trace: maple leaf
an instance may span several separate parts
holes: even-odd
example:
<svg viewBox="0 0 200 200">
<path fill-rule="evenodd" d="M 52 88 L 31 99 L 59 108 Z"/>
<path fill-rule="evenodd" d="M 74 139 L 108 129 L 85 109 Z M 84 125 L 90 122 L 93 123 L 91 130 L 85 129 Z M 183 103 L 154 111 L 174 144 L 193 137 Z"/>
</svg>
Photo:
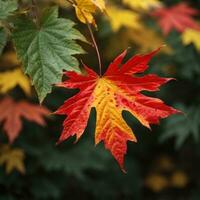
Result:
<svg viewBox="0 0 200 200">
<path fill-rule="evenodd" d="M 182 32 L 186 29 L 189 28 L 196 29 L 200 30 L 200 26 L 199 25 L 192 17 L 200 13 L 199 12 L 199 11 L 195 9 L 188 6 L 188 5 L 184 3 L 180 3 L 176 5 L 169 8 L 161 8 L 154 11 L 151 15 L 156 17 L 158 18 L 158 22 L 164 34 L 167 35 L 170 31 L 174 29 L 178 31 L 178 32 Z"/>
<path fill-rule="evenodd" d="M 46 125 L 45 124 L 45 120 L 44 122 L 43 116 L 46 116 L 50 114 L 49 110 L 47 108 L 37 105 L 32 104 L 25 101 L 16 102 L 10 98 L 8 97 L 7 97 L 0 101 L 0 122 L 3 123 L 3 128 L 7 135 L 10 143 L 12 143 L 17 137 L 22 128 L 22 117 L 28 120 L 36 123 L 42 126 Z"/>
<path fill-rule="evenodd" d="M 30 95 L 31 93 L 31 88 L 29 79 L 22 73 L 21 69 L 14 69 L 16 70 L 9 71 L 2 73 L 0 73 L 0 93 L 4 93 L 3 94 L 14 88 L 18 85 L 20 86 L 27 95 Z"/>
<path fill-rule="evenodd" d="M 103 12 L 105 9 L 105 4 L 104 0 L 75 0 L 75 4 L 73 5 L 75 8 L 76 14 L 78 19 L 83 23 L 91 23 L 95 25 L 96 27 L 96 23 L 94 18 L 93 15 L 96 11 L 97 7 L 98 8 Z"/>
<path fill-rule="evenodd" d="M 74 27 L 75 23 L 70 20 L 59 17 L 58 7 L 49 7 L 51 8 L 44 9 L 41 13 L 41 22 L 39 27 L 30 19 L 23 16 L 17 19 L 14 24 L 14 31 L 12 35 L 18 57 L 20 58 L 23 64 L 23 69 L 24 73 L 29 75 L 35 88 L 41 103 L 49 92 L 50 93 L 52 89 L 52 85 L 61 81 L 62 77 L 62 73 L 63 69 L 68 70 L 73 70 L 80 71 L 79 66 L 78 60 L 73 56 L 77 54 L 86 53 L 77 42 L 76 44 L 76 40 L 87 42 L 84 36 L 76 29 Z"/>
<path fill-rule="evenodd" d="M 18 171 L 23 174 L 25 173 L 24 158 L 25 158 L 24 151 L 22 149 L 18 148 L 11 149 L 9 145 L 2 145 L 0 148 L 0 165 L 5 165 L 6 173 L 9 174 L 14 170 L 16 169 Z"/>
<path fill-rule="evenodd" d="M 187 117 L 181 115 L 175 116 L 169 119 L 165 125 L 165 130 L 160 137 L 160 142 L 163 142 L 169 139 L 174 138 L 175 140 L 175 148 L 178 150 L 186 142 L 189 137 L 192 138 L 193 138 L 194 141 L 199 141 L 199 135 L 200 119 L 199 121 L 200 115 L 200 107 L 198 106 L 194 106 L 186 107 L 182 104 L 178 104 L 180 105 L 177 105 L 180 109 L 184 111 L 184 113 L 187 113 Z M 171 127 L 174 127 L 172 130 Z"/>
<path fill-rule="evenodd" d="M 192 29 L 187 29 L 182 33 L 181 37 L 183 44 L 188 45 L 192 43 L 193 43 L 196 48 L 196 49 L 200 51 L 200 31 L 199 31 Z"/>
<path fill-rule="evenodd" d="M 115 6 L 111 6 L 107 8 L 107 11 L 109 18 L 112 30 L 115 32 L 117 32 L 121 27 L 125 27 L 137 29 L 141 28 L 140 16 L 139 17 L 138 13 L 131 11 L 127 9 L 122 9 Z"/>
<path fill-rule="evenodd" d="M 161 5 L 161 1 L 160 3 L 159 0 L 134 0 L 135 1 L 131 0 L 123 0 L 123 3 L 129 6 L 134 9 L 139 9 L 148 10 L 152 8 L 156 8 L 161 7 L 162 3 Z"/>
<path fill-rule="evenodd" d="M 115 159 L 117 160 L 122 170 L 124 170 L 124 156 L 127 150 L 126 141 L 137 141 L 131 129 L 122 117 L 122 111 L 127 110 L 141 122 L 146 127 L 150 128 L 150 124 L 158 124 L 160 118 L 165 118 L 172 114 L 180 112 L 164 104 L 164 102 L 159 99 L 145 96 L 139 92 L 144 91 L 157 91 L 161 85 L 171 80 L 170 78 L 162 78 L 152 74 L 146 75 L 142 77 L 137 77 L 136 74 L 144 72 L 148 67 L 147 65 L 152 57 L 158 50 L 155 50 L 149 54 L 140 56 L 140 55 L 135 56 L 122 65 L 122 60 L 126 54 L 126 50 L 111 63 L 106 72 L 102 77 L 98 76 L 94 71 L 85 66 L 85 69 L 88 75 L 82 75 L 75 72 L 66 72 L 65 74 L 69 79 L 58 85 L 61 87 L 70 88 L 72 89 L 79 88 L 80 92 L 66 101 L 55 113 L 59 115 L 68 115 L 63 124 L 64 128 L 58 142 L 62 142 L 72 136 L 76 135 L 77 140 L 81 137 L 86 127 L 90 112 L 92 107 L 96 108 L 97 114 L 95 136 L 95 145 L 104 140 L 106 149 L 110 150 Z"/>
</svg>

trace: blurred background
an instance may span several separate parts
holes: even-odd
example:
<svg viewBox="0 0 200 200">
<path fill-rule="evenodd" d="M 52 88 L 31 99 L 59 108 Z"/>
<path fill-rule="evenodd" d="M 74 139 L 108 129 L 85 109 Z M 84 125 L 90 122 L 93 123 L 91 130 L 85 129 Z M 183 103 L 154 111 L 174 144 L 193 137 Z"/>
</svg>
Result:
<svg viewBox="0 0 200 200">
<path fill-rule="evenodd" d="M 125 49 L 130 47 L 128 58 L 135 54 L 149 52 L 160 46 L 165 44 L 160 53 L 152 59 L 148 73 L 155 73 L 164 77 L 174 77 L 177 81 L 173 81 L 162 87 L 161 91 L 151 95 L 161 98 L 168 104 L 183 111 L 184 115 L 176 115 L 163 120 L 159 126 L 152 126 L 152 131 L 147 130 L 128 112 L 123 113 L 124 118 L 134 131 L 138 140 L 138 144 L 128 142 L 128 153 L 125 158 L 126 174 L 121 171 L 113 157 L 104 148 L 103 144 L 94 147 L 95 111 L 92 110 L 88 124 L 84 134 L 78 143 L 74 144 L 75 138 L 70 139 L 57 146 L 56 142 L 62 130 L 62 123 L 65 117 L 48 114 L 54 111 L 68 98 L 74 95 L 78 91 L 55 88 L 48 96 L 40 108 L 40 112 L 47 117 L 36 116 L 33 120 L 25 116 L 21 118 L 21 128 L 14 138 L 8 138 L 14 142 L 9 144 L 5 128 L 5 109 L 9 110 L 12 106 L 22 110 L 24 105 L 29 107 L 30 115 L 35 115 L 33 110 L 39 107 L 38 99 L 34 90 L 30 85 L 30 81 L 21 71 L 21 64 L 17 59 L 12 42 L 8 42 L 5 47 L 0 43 L 0 50 L 2 54 L 0 60 L 0 182 L 0 200 L 76 200 L 178 200 L 200 200 L 200 145 L 199 141 L 200 129 L 200 15 L 200 0 L 165 0 L 161 1 L 153 0 L 107 0 L 106 14 L 99 12 L 95 17 L 98 28 L 94 32 L 104 64 L 103 71 L 105 71 L 110 62 Z M 90 40 L 89 34 L 86 25 L 80 23 L 75 16 L 74 10 L 65 0 L 51 0 L 51 5 L 57 4 L 60 8 L 60 16 L 72 19 L 77 23 L 77 28 Z M 98 72 L 98 63 L 95 51 L 91 46 L 81 43 L 87 54 L 78 56 L 83 62 Z M 28 1 L 19 1 L 19 5 L 29 3 Z M 0 31 L 0 38 L 5 37 Z M 12 130 L 19 124 L 14 124 Z"/>
</svg>

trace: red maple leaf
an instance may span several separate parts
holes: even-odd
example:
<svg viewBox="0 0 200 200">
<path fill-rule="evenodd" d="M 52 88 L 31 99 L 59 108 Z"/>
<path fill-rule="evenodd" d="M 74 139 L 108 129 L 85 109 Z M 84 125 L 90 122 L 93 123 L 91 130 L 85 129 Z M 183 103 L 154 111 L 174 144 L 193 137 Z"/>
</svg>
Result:
<svg viewBox="0 0 200 200">
<path fill-rule="evenodd" d="M 3 123 L 3 128 L 7 135 L 10 143 L 11 143 L 16 139 L 20 132 L 22 128 L 22 117 L 30 121 L 36 122 L 38 124 L 44 126 L 45 124 L 45 120 L 44 122 L 43 116 L 46 116 L 50 114 L 49 110 L 47 108 L 37 105 L 32 104 L 25 101 L 16 102 L 12 99 L 8 97 L 7 97 L 0 101 L 0 122 Z"/>
<path fill-rule="evenodd" d="M 200 26 L 192 17 L 200 13 L 199 12 L 199 11 L 195 9 L 188 6 L 188 5 L 184 3 L 180 3 L 176 5 L 169 8 L 160 8 L 152 12 L 151 15 L 156 17 L 158 18 L 158 22 L 164 34 L 167 35 L 170 31 L 174 29 L 178 31 L 179 32 L 183 32 L 186 28 L 190 28 L 200 30 Z"/>
<path fill-rule="evenodd" d="M 124 156 L 127 150 L 127 142 L 128 140 L 136 142 L 136 138 L 132 132 L 132 130 L 126 123 L 122 116 L 122 111 L 127 110 L 141 122 L 146 127 L 150 128 L 150 124 L 158 124 L 160 118 L 165 118 L 172 114 L 180 112 L 166 105 L 159 99 L 145 96 L 139 92 L 144 91 L 157 91 L 161 85 L 171 80 L 170 78 L 162 78 L 152 74 L 141 77 L 136 76 L 136 74 L 144 72 L 148 67 L 148 63 L 152 57 L 159 49 L 149 54 L 140 56 L 141 55 L 134 56 L 124 64 L 121 63 L 126 54 L 126 50 L 111 63 L 106 72 L 102 77 L 98 76 L 94 71 L 85 66 L 84 65 L 87 75 L 79 74 L 75 72 L 66 72 L 65 74 L 69 79 L 58 85 L 61 87 L 69 88 L 73 89 L 78 88 L 80 89 L 79 93 L 67 100 L 56 112 L 55 114 L 68 115 L 63 124 L 64 128 L 59 140 L 58 143 L 67 139 L 71 136 L 76 135 L 77 140 L 81 137 L 86 127 L 90 112 L 93 106 L 96 110 L 97 114 L 95 136 L 95 142 L 97 145 L 100 141 L 104 141 L 106 149 L 110 150 L 112 154 L 118 162 L 121 168 L 124 169 L 123 165 L 124 161 Z"/>
</svg>

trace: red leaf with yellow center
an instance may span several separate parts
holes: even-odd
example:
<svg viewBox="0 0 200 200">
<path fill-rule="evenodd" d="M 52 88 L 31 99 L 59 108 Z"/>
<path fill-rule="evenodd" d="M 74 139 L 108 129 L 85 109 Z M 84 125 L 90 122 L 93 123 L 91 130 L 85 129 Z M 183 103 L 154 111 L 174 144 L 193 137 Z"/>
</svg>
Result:
<svg viewBox="0 0 200 200">
<path fill-rule="evenodd" d="M 72 89 L 79 88 L 79 93 L 67 100 L 56 112 L 55 114 L 68 115 L 63 124 L 64 128 L 59 140 L 60 143 L 72 136 L 76 135 L 77 140 L 81 137 L 87 125 L 87 123 L 92 106 L 96 109 L 97 114 L 95 136 L 95 143 L 97 144 L 102 141 L 104 141 L 106 149 L 110 150 L 112 154 L 118 162 L 121 168 L 124 169 L 124 156 L 127 150 L 127 141 L 131 141 L 136 142 L 137 140 L 131 129 L 123 118 L 122 113 L 123 110 L 129 111 L 134 116 L 146 127 L 150 128 L 150 124 L 158 124 L 160 118 L 165 118 L 172 114 L 180 112 L 166 105 L 159 99 L 145 96 L 139 92 L 144 91 L 157 91 L 161 85 L 172 79 L 158 77 L 157 75 L 151 74 L 141 77 L 137 77 L 136 74 L 144 72 L 148 67 L 148 63 L 152 57 L 159 49 L 149 54 L 140 56 L 141 55 L 134 56 L 124 64 L 121 63 L 126 54 L 126 50 L 112 62 L 106 72 L 102 77 L 98 76 L 93 70 L 85 66 L 86 75 L 78 74 L 75 72 L 66 72 L 65 74 L 69 79 L 60 84 L 58 86 Z"/>
</svg>

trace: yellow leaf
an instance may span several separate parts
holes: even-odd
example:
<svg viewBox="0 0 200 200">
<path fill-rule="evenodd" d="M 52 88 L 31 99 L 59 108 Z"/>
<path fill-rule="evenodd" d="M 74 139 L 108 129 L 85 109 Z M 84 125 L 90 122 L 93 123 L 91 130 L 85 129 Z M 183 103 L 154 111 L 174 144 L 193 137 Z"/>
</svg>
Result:
<svg viewBox="0 0 200 200">
<path fill-rule="evenodd" d="M 150 189 L 155 192 L 159 192 L 168 187 L 168 182 L 167 178 L 166 178 L 163 176 L 159 174 L 152 174 L 148 176 L 145 181 L 145 186 L 149 188 Z"/>
<path fill-rule="evenodd" d="M 177 170 L 179 171 L 175 171 L 171 178 L 171 186 L 178 188 L 184 188 L 188 183 L 188 177 L 183 171 Z"/>
<path fill-rule="evenodd" d="M 82 23 L 91 23 L 95 25 L 96 27 L 96 23 L 94 18 L 93 15 L 96 11 L 97 7 L 98 8 L 103 12 L 105 9 L 105 4 L 104 0 L 75 0 L 75 4 L 74 5 L 77 17 Z"/>
<path fill-rule="evenodd" d="M 133 43 L 137 45 L 138 49 L 139 52 L 144 53 L 148 51 L 151 51 L 155 49 L 159 46 L 161 46 L 164 44 L 165 44 L 164 38 L 157 33 L 153 30 L 148 28 L 149 27 L 142 26 L 142 28 L 135 30 L 127 30 L 126 38 L 127 36 Z M 168 46 L 167 46 L 163 48 L 162 47 L 162 52 L 167 53 L 165 54 L 170 54 L 172 53 L 172 49 Z"/>
<path fill-rule="evenodd" d="M 173 170 L 175 166 L 174 167 L 174 163 L 173 163 L 171 158 L 169 156 L 165 155 L 161 156 L 157 161 L 155 167 L 159 168 L 158 169 L 158 170 L 163 171 L 168 171 L 168 172 Z"/>
<path fill-rule="evenodd" d="M 74 4 L 75 8 L 76 14 L 79 20 L 83 23 L 94 23 L 95 21 L 93 15 L 95 13 L 96 9 L 96 7 L 94 3 L 90 0 L 75 0 L 76 4 L 75 6 Z"/>
<path fill-rule="evenodd" d="M 21 173 L 24 174 L 25 172 L 24 159 L 25 157 L 24 152 L 23 150 L 18 148 L 12 149 L 7 145 L 2 145 L 0 148 L 0 165 L 5 165 L 6 173 L 8 174 L 15 170 L 15 169 Z"/>
<path fill-rule="evenodd" d="M 31 88 L 29 80 L 22 72 L 21 69 L 16 69 L 11 71 L 0 73 L 0 93 L 4 93 L 3 94 L 14 88 L 18 85 L 20 86 L 27 95 L 30 95 L 31 93 Z"/>
<path fill-rule="evenodd" d="M 94 4 L 103 12 L 105 9 L 105 4 L 104 0 L 91 0 L 93 3 Z"/>
<path fill-rule="evenodd" d="M 188 45 L 192 43 L 193 43 L 196 48 L 196 49 L 200 51 L 200 31 L 199 31 L 192 29 L 186 29 L 183 33 L 181 37 L 182 39 L 182 41 L 184 45 Z"/>
<path fill-rule="evenodd" d="M 139 20 L 140 16 L 135 12 L 126 9 L 122 9 L 114 6 L 111 6 L 107 8 L 107 12 L 110 20 L 111 26 L 114 32 L 116 32 L 122 27 L 127 27 L 135 29 L 137 29 L 141 28 L 140 22 Z"/>
<path fill-rule="evenodd" d="M 153 8 L 157 7 L 156 8 L 161 6 L 161 2 L 158 1 L 160 0 L 123 0 L 123 3 L 129 6 L 134 9 L 139 9 L 148 10 L 152 8 Z"/>
<path fill-rule="evenodd" d="M 132 29 L 126 28 L 128 29 L 122 29 L 118 32 L 115 34 L 113 34 L 109 41 L 105 50 L 104 50 L 106 57 L 106 58 L 110 59 L 112 58 L 119 53 L 123 51 L 122 50 L 132 46 L 138 51 L 136 52 L 145 53 L 154 50 L 156 47 L 161 46 L 165 44 L 164 39 L 164 38 L 157 33 L 155 31 L 141 25 L 141 28 L 136 30 L 131 28 Z M 164 53 L 169 54 L 173 53 L 173 50 L 168 46 L 166 46 L 160 50 Z M 109 50 L 112 49 L 112 51 Z"/>
</svg>

